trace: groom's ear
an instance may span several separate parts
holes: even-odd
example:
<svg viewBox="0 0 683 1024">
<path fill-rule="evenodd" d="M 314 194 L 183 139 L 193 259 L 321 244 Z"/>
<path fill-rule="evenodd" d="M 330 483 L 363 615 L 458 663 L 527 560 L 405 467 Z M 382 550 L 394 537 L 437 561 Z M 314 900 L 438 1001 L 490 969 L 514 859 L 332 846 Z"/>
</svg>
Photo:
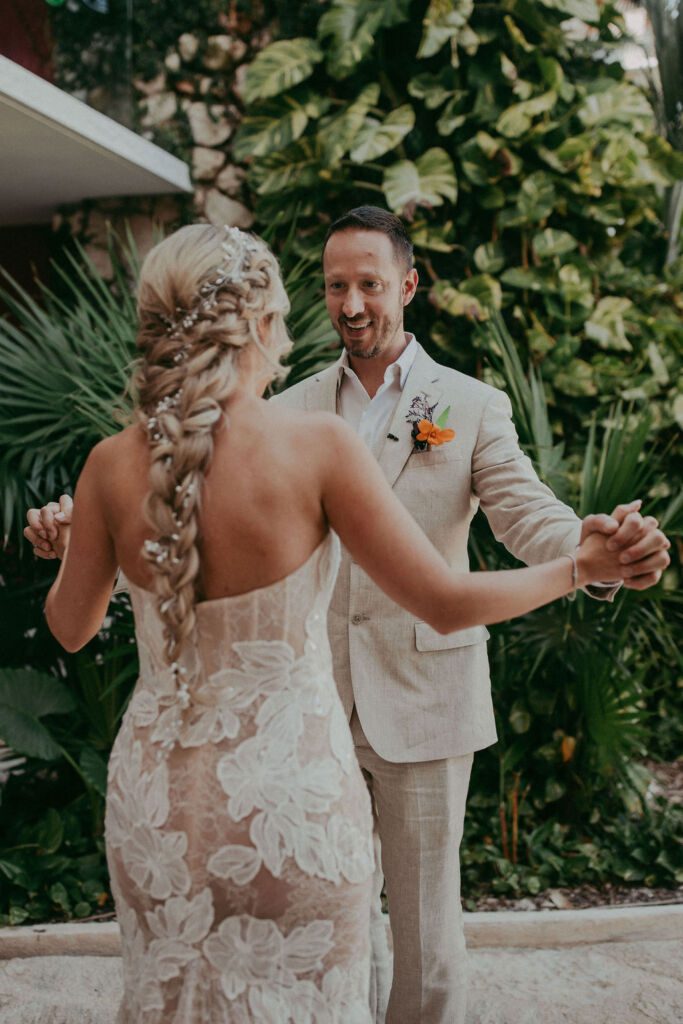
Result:
<svg viewBox="0 0 683 1024">
<path fill-rule="evenodd" d="M 416 269 L 412 268 L 405 276 L 402 287 L 402 296 L 403 306 L 407 306 L 412 300 L 416 292 L 419 277 Z"/>
</svg>

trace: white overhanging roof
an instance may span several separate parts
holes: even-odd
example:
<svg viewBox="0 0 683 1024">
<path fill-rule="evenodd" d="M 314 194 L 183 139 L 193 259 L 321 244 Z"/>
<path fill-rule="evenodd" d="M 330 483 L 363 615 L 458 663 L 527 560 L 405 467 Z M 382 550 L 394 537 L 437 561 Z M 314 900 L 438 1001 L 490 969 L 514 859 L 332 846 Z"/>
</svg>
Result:
<svg viewBox="0 0 683 1024">
<path fill-rule="evenodd" d="M 0 56 L 0 226 L 47 223 L 58 206 L 91 198 L 188 192 L 192 190 L 188 167 L 184 162 L 8 59 Z"/>
</svg>

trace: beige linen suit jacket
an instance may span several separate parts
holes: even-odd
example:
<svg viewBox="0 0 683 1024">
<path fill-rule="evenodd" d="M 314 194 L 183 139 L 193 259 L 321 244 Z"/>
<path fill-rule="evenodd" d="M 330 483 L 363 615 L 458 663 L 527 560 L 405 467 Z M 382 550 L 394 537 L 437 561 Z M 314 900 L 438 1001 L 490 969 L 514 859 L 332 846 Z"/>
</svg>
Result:
<svg viewBox="0 0 683 1024">
<path fill-rule="evenodd" d="M 506 394 L 459 372 L 435 363 L 420 346 L 392 419 L 374 453 L 392 489 L 450 565 L 458 571 L 468 571 L 468 533 L 473 516 L 481 505 L 497 539 L 522 561 L 535 564 L 573 550 L 580 534 L 580 520 L 539 479 L 519 446 Z M 386 760 L 396 762 L 424 761 L 467 754 L 496 742 L 486 643 L 489 633 L 482 625 L 442 635 L 398 606 L 344 553 L 328 621 L 337 685 L 348 717 L 354 705 L 371 747 Z M 278 395 L 277 401 L 301 410 L 336 412 L 342 370 L 339 362 Z M 448 425 L 455 430 L 455 439 L 441 447 L 413 453 L 412 425 L 405 419 L 412 399 L 423 392 L 436 407 L 435 418 L 450 405 Z"/>
</svg>

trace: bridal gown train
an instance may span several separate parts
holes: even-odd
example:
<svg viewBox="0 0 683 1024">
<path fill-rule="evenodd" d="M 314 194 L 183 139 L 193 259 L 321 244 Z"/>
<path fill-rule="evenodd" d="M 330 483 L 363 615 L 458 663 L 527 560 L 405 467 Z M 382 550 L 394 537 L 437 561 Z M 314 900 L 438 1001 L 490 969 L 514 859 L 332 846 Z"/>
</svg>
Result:
<svg viewBox="0 0 683 1024">
<path fill-rule="evenodd" d="M 140 676 L 112 752 L 109 769 L 106 823 L 107 854 L 122 940 L 125 991 L 118 1024 L 243 1024 L 371 1024 L 368 1002 L 370 892 L 373 861 L 369 797 L 355 757 L 349 728 L 334 684 L 326 626 L 327 609 L 339 562 L 339 540 L 330 533 L 304 564 L 280 582 L 239 595 L 199 603 L 195 639 L 180 660 L 190 682 L 188 698 L 179 693 L 163 655 L 162 629 L 153 594 L 129 584 L 140 656 Z"/>
</svg>

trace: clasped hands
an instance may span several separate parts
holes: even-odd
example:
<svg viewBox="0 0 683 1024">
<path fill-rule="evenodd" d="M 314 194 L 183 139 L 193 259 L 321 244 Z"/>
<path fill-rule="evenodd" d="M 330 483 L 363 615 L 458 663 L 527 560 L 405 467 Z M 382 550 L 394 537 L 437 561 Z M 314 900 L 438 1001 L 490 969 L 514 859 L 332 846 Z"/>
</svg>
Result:
<svg viewBox="0 0 683 1024">
<path fill-rule="evenodd" d="M 606 537 L 605 549 L 617 553 L 618 578 L 627 589 L 644 590 L 658 583 L 663 572 L 670 563 L 668 551 L 671 543 L 658 527 L 658 521 L 653 516 L 642 516 L 640 512 L 641 501 L 637 500 L 630 503 L 617 506 L 611 515 L 597 514 L 586 516 L 582 522 L 580 544 L 591 534 L 600 533 Z M 45 559 L 62 558 L 67 547 L 73 509 L 72 499 L 67 495 L 61 495 L 59 502 L 49 502 L 40 508 L 29 509 L 27 516 L 28 525 L 24 530 L 24 536 L 32 546 L 36 556 Z"/>
<path fill-rule="evenodd" d="M 615 553 L 618 575 L 613 581 L 622 580 L 625 588 L 635 590 L 644 590 L 657 584 L 670 562 L 669 550 L 671 543 L 658 527 L 658 521 L 652 516 L 642 516 L 640 512 L 642 501 L 636 500 L 626 504 L 618 505 L 610 515 L 596 514 L 586 516 L 582 522 L 580 544 L 592 534 L 599 533 L 607 537 L 605 544 L 606 551 Z M 595 581 L 606 583 L 613 580 Z"/>
</svg>

